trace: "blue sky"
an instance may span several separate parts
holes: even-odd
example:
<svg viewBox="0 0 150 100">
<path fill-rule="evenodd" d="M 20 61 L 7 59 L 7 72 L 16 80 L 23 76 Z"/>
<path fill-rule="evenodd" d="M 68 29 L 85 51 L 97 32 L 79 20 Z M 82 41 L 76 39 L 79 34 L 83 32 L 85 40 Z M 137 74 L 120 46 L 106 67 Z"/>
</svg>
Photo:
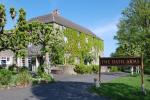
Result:
<svg viewBox="0 0 150 100">
<path fill-rule="evenodd" d="M 6 29 L 9 29 L 13 27 L 14 26 L 14 22 L 10 19 L 9 13 L 8 15 L 9 9 L 10 7 L 14 7 L 18 10 L 20 8 L 24 8 L 27 13 L 27 20 L 33 17 L 34 17 L 50 13 L 55 9 L 59 9 L 62 16 L 70 20 L 87 28 L 94 32 L 95 32 L 95 34 L 104 40 L 105 49 L 104 52 L 104 56 L 108 56 L 113 52 L 114 52 L 117 46 L 116 43 L 118 41 L 113 40 L 113 36 L 116 34 L 117 28 L 116 26 L 119 21 L 121 17 L 121 13 L 123 9 L 127 7 L 129 4 L 130 0 L 0 0 L 0 3 L 2 3 L 6 6 L 7 16 L 7 22 Z"/>
</svg>

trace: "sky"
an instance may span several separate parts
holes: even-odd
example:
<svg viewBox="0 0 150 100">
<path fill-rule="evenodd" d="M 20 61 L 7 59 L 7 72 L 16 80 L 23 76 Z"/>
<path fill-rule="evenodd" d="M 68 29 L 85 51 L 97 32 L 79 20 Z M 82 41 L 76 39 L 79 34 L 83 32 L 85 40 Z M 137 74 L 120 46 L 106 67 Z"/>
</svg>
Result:
<svg viewBox="0 0 150 100">
<path fill-rule="evenodd" d="M 11 7 L 17 8 L 15 9 L 18 10 L 21 8 L 23 8 L 26 12 L 27 14 L 26 19 L 29 20 L 30 18 L 39 16 L 51 13 L 53 10 L 58 9 L 59 9 L 60 13 L 60 15 L 76 23 L 89 29 L 95 33 L 96 35 L 104 40 L 104 55 L 102 56 L 109 57 L 112 52 L 115 52 L 115 50 L 117 46 L 117 40 L 116 42 L 113 38 L 117 31 L 117 24 L 118 24 L 121 17 L 122 16 L 121 13 L 126 7 L 128 7 L 130 0 L 0 0 L 0 3 L 4 4 L 6 9 L 7 21 L 6 29 L 10 29 L 15 26 L 15 22 L 11 20 L 9 13 L 10 6 Z"/>
</svg>

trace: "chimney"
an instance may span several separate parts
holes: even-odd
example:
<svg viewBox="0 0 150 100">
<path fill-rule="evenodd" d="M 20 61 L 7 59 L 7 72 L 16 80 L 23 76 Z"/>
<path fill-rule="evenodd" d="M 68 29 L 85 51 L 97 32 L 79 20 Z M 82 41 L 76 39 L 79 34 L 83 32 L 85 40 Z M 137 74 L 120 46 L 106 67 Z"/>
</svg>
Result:
<svg viewBox="0 0 150 100">
<path fill-rule="evenodd" d="M 60 14 L 60 13 L 58 9 L 56 9 L 52 12 L 53 16 L 55 16 Z"/>
</svg>

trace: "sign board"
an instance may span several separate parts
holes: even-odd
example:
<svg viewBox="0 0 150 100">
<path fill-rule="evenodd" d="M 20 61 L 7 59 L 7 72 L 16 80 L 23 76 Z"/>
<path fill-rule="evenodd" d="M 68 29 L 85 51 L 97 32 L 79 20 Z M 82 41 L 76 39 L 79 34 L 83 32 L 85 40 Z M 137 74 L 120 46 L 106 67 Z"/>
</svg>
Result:
<svg viewBox="0 0 150 100">
<path fill-rule="evenodd" d="M 100 65 L 105 66 L 111 66 L 124 65 L 132 65 L 136 66 L 137 65 L 141 65 L 141 57 L 134 57 L 130 58 L 132 57 L 128 58 L 101 58 L 100 56 Z"/>
<path fill-rule="evenodd" d="M 135 66 L 140 65 L 141 67 L 141 84 L 142 90 L 146 95 L 146 92 L 144 88 L 144 70 L 143 59 L 143 55 L 140 57 L 126 57 L 118 58 L 120 57 L 115 58 L 111 58 L 110 56 L 110 58 L 106 57 L 99 57 L 99 82 L 101 82 L 101 77 L 100 79 L 101 75 L 101 66 L 119 66 L 128 65 L 132 66 L 130 65 Z"/>
</svg>

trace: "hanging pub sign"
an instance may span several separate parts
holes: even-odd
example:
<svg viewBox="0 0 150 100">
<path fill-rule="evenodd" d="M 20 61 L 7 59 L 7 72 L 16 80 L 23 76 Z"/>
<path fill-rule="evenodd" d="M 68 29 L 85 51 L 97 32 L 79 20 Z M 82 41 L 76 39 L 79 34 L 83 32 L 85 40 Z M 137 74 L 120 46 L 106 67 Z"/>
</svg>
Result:
<svg viewBox="0 0 150 100">
<path fill-rule="evenodd" d="M 114 66 L 117 65 L 115 66 L 120 65 L 132 65 L 136 66 L 137 65 L 141 65 L 141 57 L 136 57 L 122 58 L 106 58 L 108 57 L 101 58 L 100 56 L 100 65 L 107 66 L 112 65 L 110 66 Z"/>
</svg>

